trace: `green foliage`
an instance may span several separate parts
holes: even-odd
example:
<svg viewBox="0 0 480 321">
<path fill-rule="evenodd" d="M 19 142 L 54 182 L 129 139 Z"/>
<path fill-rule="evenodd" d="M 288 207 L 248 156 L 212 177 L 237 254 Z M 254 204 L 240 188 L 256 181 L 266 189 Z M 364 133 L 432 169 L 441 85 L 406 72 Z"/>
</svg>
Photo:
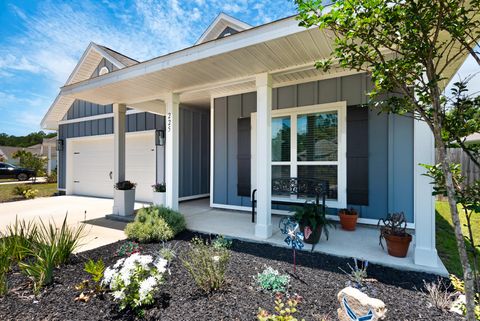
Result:
<svg viewBox="0 0 480 321">
<path fill-rule="evenodd" d="M 212 246 L 216 248 L 221 248 L 230 249 L 232 246 L 232 240 L 228 239 L 227 239 L 222 235 L 218 235 L 212 242 Z"/>
<path fill-rule="evenodd" d="M 36 189 L 29 189 L 25 191 L 24 194 L 25 199 L 33 199 L 38 195 L 39 191 Z"/>
<path fill-rule="evenodd" d="M 321 206 L 318 206 L 314 203 L 308 201 L 301 207 L 296 207 L 295 211 L 294 218 L 300 225 L 307 226 L 311 227 L 313 233 L 316 233 L 317 226 L 321 226 L 321 227 L 328 241 L 329 233 L 329 228 L 334 226 L 326 217 L 325 211 L 321 210 Z"/>
<path fill-rule="evenodd" d="M 114 187 L 118 190 L 130 190 L 135 189 L 136 185 L 137 184 L 129 181 L 120 181 L 122 182 L 117 182 Z"/>
<path fill-rule="evenodd" d="M 88 273 L 92 278 L 92 279 L 95 283 L 99 283 L 101 280 L 103 276 L 103 274 L 105 270 L 105 265 L 102 259 L 100 259 L 96 262 L 91 259 L 90 259 L 85 263 L 84 267 L 84 271 Z"/>
<path fill-rule="evenodd" d="M 263 273 L 258 273 L 255 279 L 256 282 L 259 286 L 262 289 L 273 293 L 282 292 L 282 293 L 286 292 L 289 286 L 290 276 L 286 274 L 280 274 L 278 270 L 276 270 L 271 267 L 268 267 L 261 272 Z"/>
<path fill-rule="evenodd" d="M 52 170 L 51 174 L 46 176 L 46 182 L 49 183 L 56 183 L 57 181 L 57 170 Z"/>
<path fill-rule="evenodd" d="M 15 223 L 7 226 L 6 230 L 6 234 L 2 240 L 6 244 L 8 251 L 8 253 L 12 261 L 17 262 L 23 260 L 27 255 L 25 249 L 35 248 L 38 238 L 38 225 L 31 221 L 19 220 L 17 216 L 15 222 Z"/>
<path fill-rule="evenodd" d="M 0 146 L 26 147 L 42 143 L 44 138 L 48 138 L 55 137 L 57 133 L 46 133 L 42 131 L 34 132 L 29 134 L 25 136 L 19 136 L 9 135 L 5 133 L 0 133 Z"/>
<path fill-rule="evenodd" d="M 53 273 L 58 259 L 58 249 L 55 245 L 49 244 L 39 244 L 34 248 L 25 249 L 28 257 L 25 261 L 19 262 L 19 266 L 23 273 L 33 281 L 33 289 L 35 294 L 39 293 L 42 287 L 53 284 L 54 277 Z"/>
<path fill-rule="evenodd" d="M 126 226 L 125 232 L 128 238 L 135 240 L 141 243 L 164 241 L 172 239 L 177 234 L 186 228 L 186 223 L 184 218 L 180 213 L 164 207 L 154 206 L 143 208 L 138 211 L 134 222 L 130 223 Z"/>
<path fill-rule="evenodd" d="M 452 285 L 456 291 L 462 294 L 465 294 L 465 286 L 464 281 L 463 281 L 454 275 L 450 275 L 450 280 Z M 475 314 L 476 320 L 480 320 L 480 293 L 476 293 L 475 296 Z M 466 306 L 464 302 L 459 302 L 455 307 L 460 309 L 463 313 L 465 316 L 466 314 Z"/>
<path fill-rule="evenodd" d="M 118 248 L 116 252 L 116 256 L 124 257 L 125 256 L 129 256 L 135 253 L 139 253 L 141 252 L 141 248 L 138 243 L 130 241 L 127 241 L 127 242 L 121 245 L 120 248 Z"/>
<path fill-rule="evenodd" d="M 31 188 L 33 187 L 29 185 L 31 184 L 22 184 L 20 185 L 16 185 L 13 190 L 14 195 L 17 195 L 22 196 L 26 199 L 33 199 L 38 195 L 39 191 L 37 189 Z"/>
<path fill-rule="evenodd" d="M 70 227 L 67 223 L 67 215 L 66 215 L 60 228 L 53 222 L 49 222 L 47 226 L 41 219 L 38 230 L 38 239 L 37 243 L 42 244 L 46 244 L 52 247 L 56 248 L 55 265 L 57 266 L 66 263 L 69 259 L 71 255 L 80 245 L 80 241 L 85 235 L 84 230 L 86 224 L 82 224 L 77 227 Z"/>
<path fill-rule="evenodd" d="M 37 177 L 46 175 L 44 171 L 47 164 L 47 158 L 34 154 L 28 151 L 20 150 L 12 154 L 12 158 L 19 159 L 19 166 L 30 169 L 35 171 Z"/>
<path fill-rule="evenodd" d="M 260 308 L 257 317 L 259 321 L 300 321 L 294 315 L 298 312 L 297 307 L 301 300 L 301 298 L 297 296 L 290 298 L 284 304 L 282 296 L 277 296 L 275 300 L 275 313 L 272 314 L 264 309 Z M 305 319 L 300 319 L 303 321 Z"/>
<path fill-rule="evenodd" d="M 6 242 L 2 239 L 0 239 L 0 297 L 4 295 L 8 292 L 7 273 L 9 271 L 12 261 L 10 253 L 9 254 L 10 251 L 8 243 Z"/>
<path fill-rule="evenodd" d="M 176 251 L 174 247 L 169 245 L 163 244 L 162 248 L 159 251 L 160 256 L 169 262 L 169 263 L 173 261 L 173 259 L 177 256 Z"/>
<path fill-rule="evenodd" d="M 162 192 L 162 193 L 166 192 L 166 184 L 164 183 L 157 183 L 153 185 L 152 184 L 153 191 L 156 192 Z"/>
<path fill-rule="evenodd" d="M 190 249 L 181 256 L 180 258 L 183 265 L 193 279 L 197 286 L 202 290 L 207 293 L 218 290 L 222 287 L 225 281 L 225 275 L 230 257 L 230 254 L 228 250 L 224 248 L 216 248 L 209 244 L 205 244 L 201 238 L 194 238 L 190 245 Z"/>
</svg>

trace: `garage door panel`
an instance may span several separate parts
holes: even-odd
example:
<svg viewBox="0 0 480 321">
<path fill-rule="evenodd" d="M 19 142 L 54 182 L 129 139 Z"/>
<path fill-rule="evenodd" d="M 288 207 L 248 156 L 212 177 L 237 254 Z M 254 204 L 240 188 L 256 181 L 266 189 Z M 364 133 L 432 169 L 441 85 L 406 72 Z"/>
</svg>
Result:
<svg viewBox="0 0 480 321">
<path fill-rule="evenodd" d="M 113 146 L 113 136 L 108 136 L 100 139 L 96 137 L 90 140 L 80 140 L 73 143 L 73 169 L 69 172 L 73 173 L 73 193 L 79 195 L 103 197 L 113 197 L 113 187 L 114 183 L 113 174 L 111 179 L 109 174 L 113 172 L 114 153 Z M 146 133 L 144 134 L 127 134 L 126 139 L 126 179 L 137 183 L 136 192 L 136 201 L 152 202 L 152 194 L 151 185 L 155 184 L 156 168 L 156 152 L 153 133 Z"/>
</svg>

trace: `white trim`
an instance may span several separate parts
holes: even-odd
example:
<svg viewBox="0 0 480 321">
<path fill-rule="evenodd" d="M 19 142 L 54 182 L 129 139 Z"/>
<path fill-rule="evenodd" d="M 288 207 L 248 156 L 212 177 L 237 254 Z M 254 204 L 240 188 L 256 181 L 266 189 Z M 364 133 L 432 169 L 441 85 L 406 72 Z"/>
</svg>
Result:
<svg viewBox="0 0 480 321">
<path fill-rule="evenodd" d="M 306 31 L 307 29 L 299 26 L 295 16 L 282 19 L 223 38 L 216 40 L 207 42 L 191 47 L 161 56 L 145 62 L 115 71 L 105 75 L 62 87 L 61 92 L 62 95 L 71 95 L 91 89 L 104 86 L 162 70 L 171 68 L 191 62 L 197 61 L 246 47 Z"/>
<path fill-rule="evenodd" d="M 69 141 L 77 142 L 75 141 L 95 140 L 99 140 L 107 138 L 112 137 L 115 135 L 113 134 L 105 134 L 101 135 L 95 135 L 89 136 L 73 137 L 64 139 L 68 142 Z M 144 130 L 146 131 L 127 132 L 126 134 L 127 136 L 146 135 L 150 133 L 150 134 L 155 132 L 155 130 Z"/>
<path fill-rule="evenodd" d="M 210 207 L 213 207 L 214 189 L 214 155 L 215 157 L 214 148 L 214 132 L 215 134 L 214 127 L 214 120 L 215 122 L 214 113 L 214 99 L 212 96 L 210 99 L 210 201 Z"/>
<path fill-rule="evenodd" d="M 66 192 L 66 188 L 57 188 L 58 191 Z"/>
<path fill-rule="evenodd" d="M 62 120 L 57 123 L 60 125 L 74 123 L 86 121 L 109 118 L 113 117 L 114 113 L 104 113 L 106 114 L 102 114 L 90 116 L 66 120 Z M 126 115 L 141 113 L 146 112 L 141 110 L 135 109 L 131 109 L 133 110 L 128 110 L 126 111 Z M 129 108 L 133 108 L 135 107 L 131 107 Z"/>
<path fill-rule="evenodd" d="M 347 104 L 346 101 L 338 101 L 338 102 L 280 109 L 272 110 L 272 118 L 276 117 L 291 116 L 291 128 L 292 134 L 294 128 L 296 129 L 297 116 L 305 114 L 332 111 L 336 111 L 338 116 L 338 154 L 337 161 L 314 161 L 310 162 L 300 161 L 296 161 L 297 154 L 296 135 L 291 134 L 291 160 L 288 162 L 271 162 L 271 165 L 290 165 L 290 176 L 296 177 L 297 165 L 337 165 L 337 200 L 326 200 L 327 206 L 337 208 L 343 208 L 347 207 L 346 193 L 347 189 L 346 158 L 346 108 Z M 256 188 L 256 175 L 255 171 L 256 165 L 256 154 L 252 152 L 251 166 L 252 170 L 251 174 L 252 190 Z M 254 146 L 254 140 L 257 136 L 256 129 L 256 113 L 251 113 L 252 131 L 252 146 Z M 299 200 L 299 202 L 304 202 L 304 200 Z"/>
<path fill-rule="evenodd" d="M 236 31 L 241 31 L 252 28 L 252 26 L 231 16 L 221 12 L 214 20 L 209 26 L 202 34 L 199 39 L 194 43 L 197 45 L 201 43 L 202 43 L 205 38 L 210 35 L 211 32 L 215 27 L 222 19 L 226 21 L 228 26 L 235 27 L 232 29 L 242 29 Z M 223 29 L 217 36 L 223 32 Z"/>
<path fill-rule="evenodd" d="M 211 194 L 207 193 L 205 194 L 200 194 L 188 196 L 178 198 L 179 202 L 184 201 L 192 200 L 196 199 L 205 198 L 209 196 Z"/>
</svg>

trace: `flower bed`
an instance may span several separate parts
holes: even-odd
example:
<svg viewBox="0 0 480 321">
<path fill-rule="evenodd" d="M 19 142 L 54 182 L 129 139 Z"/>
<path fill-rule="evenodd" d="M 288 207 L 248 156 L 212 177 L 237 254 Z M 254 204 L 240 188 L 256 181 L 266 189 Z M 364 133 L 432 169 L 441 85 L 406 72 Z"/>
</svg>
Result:
<svg viewBox="0 0 480 321">
<path fill-rule="evenodd" d="M 249 242 L 234 241 L 230 250 L 230 260 L 226 275 L 226 282 L 220 290 L 210 293 L 206 293 L 198 288 L 178 257 L 173 259 L 170 267 L 171 275 L 165 274 L 163 283 L 159 285 L 160 292 L 155 295 L 153 304 L 145 308 L 144 318 L 148 320 L 256 320 L 259 307 L 274 311 L 274 295 L 266 291 L 260 291 L 254 278 L 268 266 L 283 274 L 292 272 L 291 251 L 287 249 Z M 88 302 L 74 301 L 79 292 L 74 286 L 89 276 L 84 270 L 84 263 L 90 259 L 96 260 L 102 259 L 106 266 L 112 266 L 120 259 L 114 253 L 126 241 L 123 241 L 83 253 L 55 272 L 55 285 L 44 288 L 38 297 L 34 297 L 27 279 L 15 269 L 8 274 L 10 291 L 6 297 L 0 299 L 0 320 L 25 320 L 30 319 L 45 320 L 128 320 L 140 318 L 128 309 L 120 313 L 111 293 L 92 297 Z M 290 276 L 288 294 L 300 294 L 303 298 L 298 307 L 298 317 L 302 317 L 306 320 L 320 320 L 321 315 L 330 313 L 331 320 L 336 320 L 336 312 L 337 307 L 336 294 L 345 286 L 350 278 L 338 268 L 348 269 L 349 260 L 321 254 L 302 251 L 297 253 L 297 273 L 300 279 Z M 367 277 L 377 279 L 369 284 L 376 297 L 384 301 L 388 307 L 387 320 L 463 320 L 460 316 L 440 311 L 429 306 L 427 296 L 418 290 L 423 286 L 423 280 L 434 281 L 437 277 L 431 275 L 397 270 L 369 264 Z M 174 245 L 179 257 L 185 252 L 192 234 L 185 231 L 167 244 Z M 163 245 L 156 243 L 142 245 L 142 254 L 156 256 Z"/>
</svg>

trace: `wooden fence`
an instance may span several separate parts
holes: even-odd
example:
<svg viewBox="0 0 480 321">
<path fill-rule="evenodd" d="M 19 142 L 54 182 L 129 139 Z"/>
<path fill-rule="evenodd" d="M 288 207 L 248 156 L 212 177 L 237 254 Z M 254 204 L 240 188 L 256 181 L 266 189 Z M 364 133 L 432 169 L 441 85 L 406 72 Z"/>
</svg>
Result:
<svg viewBox="0 0 480 321">
<path fill-rule="evenodd" d="M 448 150 L 449 156 L 451 160 L 455 163 L 460 163 L 461 165 L 463 175 L 466 177 L 465 183 L 469 185 L 475 181 L 480 179 L 480 169 L 471 159 L 461 148 L 453 148 Z M 437 154 L 437 164 L 439 159 Z"/>
</svg>

